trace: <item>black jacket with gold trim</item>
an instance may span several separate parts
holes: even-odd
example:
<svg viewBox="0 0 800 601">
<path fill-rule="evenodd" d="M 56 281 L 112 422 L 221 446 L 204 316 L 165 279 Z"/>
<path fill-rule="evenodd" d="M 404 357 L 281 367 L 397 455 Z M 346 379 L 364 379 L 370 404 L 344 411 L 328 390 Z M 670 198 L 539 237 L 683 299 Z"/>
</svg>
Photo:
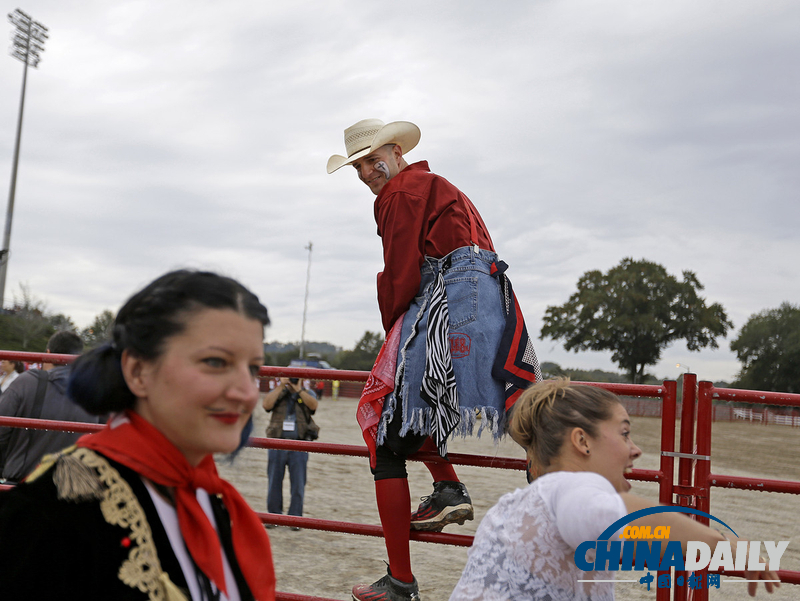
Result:
<svg viewBox="0 0 800 601">
<path fill-rule="evenodd" d="M 64 600 L 73 599 L 105 601 L 181 600 L 190 598 L 184 576 L 149 493 L 139 474 L 90 450 L 71 447 L 58 455 L 47 458 L 26 482 L 9 491 L 0 492 L 0 598 L 7 600 Z M 230 519 L 221 499 L 210 496 L 222 544 L 234 572 L 242 600 L 253 600 L 233 553 L 230 529 Z"/>
</svg>

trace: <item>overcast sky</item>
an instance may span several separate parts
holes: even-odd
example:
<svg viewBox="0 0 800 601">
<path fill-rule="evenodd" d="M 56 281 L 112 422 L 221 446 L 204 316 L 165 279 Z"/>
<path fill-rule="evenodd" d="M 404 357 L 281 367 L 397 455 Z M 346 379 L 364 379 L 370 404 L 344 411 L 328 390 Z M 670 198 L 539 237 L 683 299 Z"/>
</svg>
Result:
<svg viewBox="0 0 800 601">
<path fill-rule="evenodd" d="M 6 297 L 8 305 L 23 282 L 55 312 L 67 314 L 82 328 L 106 307 L 115 311 L 130 294 L 168 269 L 186 266 L 214 269 L 239 278 L 256 292 L 272 313 L 267 340 L 300 340 L 309 240 L 313 245 L 306 338 L 351 348 L 365 330 L 381 331 L 374 283 L 383 261 L 372 210 L 373 196 L 349 167 L 328 176 L 324 167 L 330 154 L 344 154 L 343 129 L 363 118 L 414 121 L 423 137 L 407 160 L 428 160 L 432 169 L 462 189 L 480 209 L 509 272 L 532 335 L 538 337 L 546 306 L 565 303 L 586 270 L 608 270 L 625 257 L 655 261 L 679 278 L 683 269 L 696 272 L 708 302 L 722 302 L 736 328 L 716 349 L 692 353 L 677 341 L 650 370 L 660 378 L 677 377 L 679 362 L 707 380 L 734 379 L 740 365 L 728 345 L 751 314 L 800 299 L 800 204 L 798 197 L 800 154 L 800 3 L 793 0 L 529 1 L 407 0 L 400 4 L 340 0 L 276 2 L 152 0 L 29 0 L 18 6 L 51 29 L 39 69 L 29 71 Z M 0 182 L 9 183 L 23 65 L 6 54 L 0 61 Z M 540 359 L 571 367 L 617 369 L 607 353 L 566 353 L 560 343 L 541 339 L 536 345 Z M 18 4 L 5 3 L 4 15 Z"/>
</svg>

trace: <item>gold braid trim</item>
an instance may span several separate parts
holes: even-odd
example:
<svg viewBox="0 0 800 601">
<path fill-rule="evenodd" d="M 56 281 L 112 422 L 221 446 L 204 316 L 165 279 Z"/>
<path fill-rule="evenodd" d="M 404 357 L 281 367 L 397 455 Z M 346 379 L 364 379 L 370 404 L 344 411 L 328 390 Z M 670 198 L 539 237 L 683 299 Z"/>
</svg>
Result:
<svg viewBox="0 0 800 601">
<path fill-rule="evenodd" d="M 54 477 L 60 499 L 76 501 L 99 498 L 101 511 L 107 523 L 130 530 L 131 547 L 128 557 L 119 568 L 118 577 L 123 583 L 146 594 L 151 601 L 188 601 L 186 597 L 161 568 L 150 527 L 143 509 L 126 480 L 100 455 L 89 449 L 73 447 L 64 451 L 57 459 Z M 90 470 L 94 478 L 87 478 L 86 470 L 77 468 L 77 461 Z"/>
<path fill-rule="evenodd" d="M 36 480 L 54 466 L 59 459 L 72 453 L 77 447 L 73 445 L 55 453 L 44 455 L 40 463 L 24 480 L 26 483 L 30 483 Z"/>
</svg>

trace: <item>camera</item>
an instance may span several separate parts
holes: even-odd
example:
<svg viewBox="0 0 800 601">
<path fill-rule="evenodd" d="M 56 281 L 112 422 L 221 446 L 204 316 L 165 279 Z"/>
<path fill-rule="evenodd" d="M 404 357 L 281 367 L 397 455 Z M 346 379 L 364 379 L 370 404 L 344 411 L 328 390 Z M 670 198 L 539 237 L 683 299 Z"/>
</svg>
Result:
<svg viewBox="0 0 800 601">
<path fill-rule="evenodd" d="M 292 384 L 298 384 L 299 380 L 299 378 L 289 378 L 289 382 Z"/>
</svg>

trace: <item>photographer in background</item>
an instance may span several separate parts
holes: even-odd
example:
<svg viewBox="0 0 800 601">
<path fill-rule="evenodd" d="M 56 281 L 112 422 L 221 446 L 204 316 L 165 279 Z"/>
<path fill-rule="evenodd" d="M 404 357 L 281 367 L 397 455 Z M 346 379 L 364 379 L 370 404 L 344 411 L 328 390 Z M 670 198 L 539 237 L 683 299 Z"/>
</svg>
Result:
<svg viewBox="0 0 800 601">
<path fill-rule="evenodd" d="M 262 405 L 265 411 L 272 412 L 271 420 L 266 432 L 268 438 L 308 440 L 310 419 L 317 409 L 318 401 L 314 392 L 302 386 L 297 378 L 289 378 L 281 377 L 279 385 L 264 396 Z M 269 513 L 283 514 L 282 484 L 287 466 L 289 471 L 291 496 L 288 515 L 302 516 L 308 457 L 308 452 L 269 449 L 267 473 L 268 478 L 267 509 Z M 300 527 L 292 527 L 294 531 Z"/>
</svg>

